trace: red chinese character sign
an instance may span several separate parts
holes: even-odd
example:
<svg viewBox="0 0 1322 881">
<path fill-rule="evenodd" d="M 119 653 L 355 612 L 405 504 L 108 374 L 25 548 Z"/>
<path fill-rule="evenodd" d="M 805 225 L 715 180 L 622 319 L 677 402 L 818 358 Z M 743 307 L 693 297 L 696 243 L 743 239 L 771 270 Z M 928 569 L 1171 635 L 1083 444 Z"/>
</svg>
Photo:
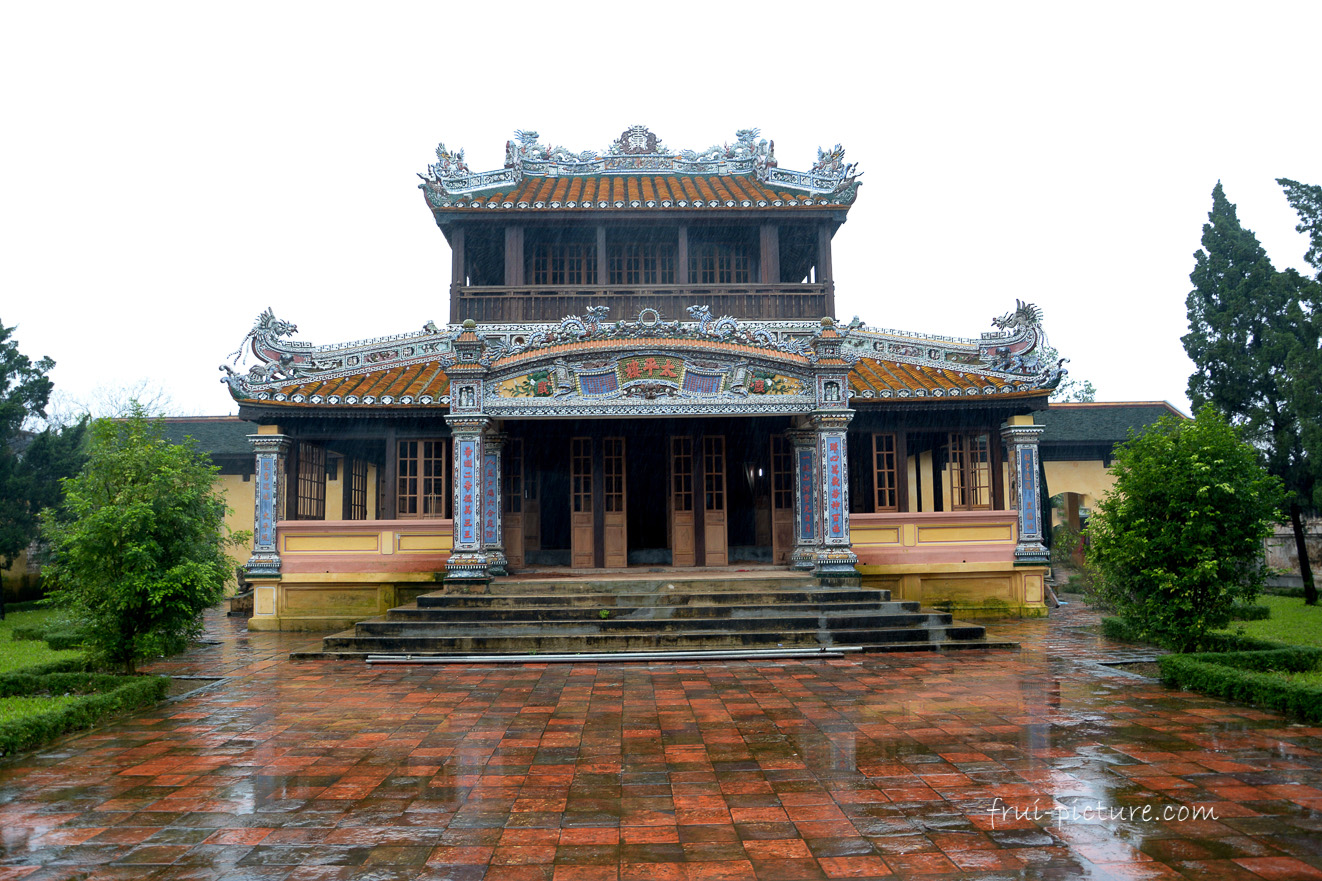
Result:
<svg viewBox="0 0 1322 881">
<path fill-rule="evenodd" d="M 639 355 L 622 358 L 617 364 L 617 374 L 622 384 L 642 380 L 661 380 L 679 384 L 684 371 L 684 362 L 678 358 L 661 355 Z"/>
</svg>

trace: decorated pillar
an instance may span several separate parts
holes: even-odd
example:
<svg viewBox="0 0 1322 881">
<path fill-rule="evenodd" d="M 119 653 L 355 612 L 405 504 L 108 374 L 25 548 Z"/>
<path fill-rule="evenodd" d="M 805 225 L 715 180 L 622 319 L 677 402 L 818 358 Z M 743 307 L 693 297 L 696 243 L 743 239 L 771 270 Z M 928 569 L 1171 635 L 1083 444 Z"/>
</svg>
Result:
<svg viewBox="0 0 1322 881">
<path fill-rule="evenodd" d="M 821 330 L 811 342 L 815 381 L 815 407 L 809 417 L 815 436 L 816 457 L 819 464 L 817 481 L 819 497 L 817 527 L 820 538 L 814 550 L 814 573 L 819 576 L 858 576 L 856 555 L 852 552 L 849 525 L 849 476 L 846 431 L 854 413 L 849 407 L 848 375 L 856 356 L 846 345 L 848 330 L 842 335 L 831 317 L 821 319 Z"/>
<path fill-rule="evenodd" d="M 811 417 L 815 432 L 815 443 L 820 466 L 819 489 L 820 497 L 818 526 L 821 538 L 814 555 L 814 573 L 820 576 L 858 576 L 856 566 L 858 559 L 851 547 L 849 516 L 849 479 L 846 431 L 853 414 L 847 410 L 843 412 L 815 413 Z"/>
<path fill-rule="evenodd" d="M 489 563 L 485 548 L 482 510 L 485 501 L 483 484 L 484 436 L 488 421 L 485 417 L 452 416 L 447 417 L 453 435 L 453 545 L 451 554 L 446 563 L 447 581 L 489 580 Z"/>
<path fill-rule="evenodd" d="M 452 344 L 453 358 L 447 360 L 445 367 L 450 384 L 450 412 L 446 418 L 453 435 L 453 548 L 446 565 L 448 581 L 488 581 L 490 561 L 486 549 L 483 509 L 486 502 L 485 477 L 486 466 L 485 437 L 490 421 L 483 413 L 486 367 L 483 342 L 476 332 L 476 321 L 467 318 Z"/>
<path fill-rule="evenodd" d="M 1033 424 L 1031 415 L 1014 416 L 1000 431 L 1009 456 L 1011 480 L 1011 495 L 1018 514 L 1018 540 L 1014 554 L 1015 565 L 1048 565 L 1049 553 L 1044 543 L 1044 525 L 1041 507 L 1040 494 L 1038 441 L 1045 427 Z"/>
<path fill-rule="evenodd" d="M 504 551 L 503 522 L 502 454 L 506 438 L 504 434 L 492 433 L 485 436 L 482 473 L 483 547 L 488 559 L 489 572 L 493 575 L 507 575 L 508 560 Z"/>
<path fill-rule="evenodd" d="M 286 457 L 293 439 L 283 434 L 259 434 L 247 436 L 255 451 L 255 481 L 254 540 L 252 554 L 246 565 L 247 577 L 280 577 L 281 560 L 278 551 L 277 523 L 286 508 L 287 479 L 286 474 Z"/>
<path fill-rule="evenodd" d="M 810 430 L 792 430 L 786 434 L 793 448 L 793 471 L 795 479 L 795 546 L 790 558 L 794 569 L 810 570 L 814 567 L 816 552 L 820 539 L 820 531 L 817 524 L 819 506 L 816 493 L 817 453 L 816 433 Z"/>
</svg>

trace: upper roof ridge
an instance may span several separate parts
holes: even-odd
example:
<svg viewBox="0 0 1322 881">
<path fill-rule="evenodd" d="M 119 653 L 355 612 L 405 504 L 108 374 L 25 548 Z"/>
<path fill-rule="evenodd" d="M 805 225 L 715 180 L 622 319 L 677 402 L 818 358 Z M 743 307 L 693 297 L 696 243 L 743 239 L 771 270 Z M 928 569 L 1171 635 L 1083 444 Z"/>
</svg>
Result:
<svg viewBox="0 0 1322 881">
<path fill-rule="evenodd" d="M 437 162 L 429 164 L 421 185 L 434 207 L 446 207 L 474 193 L 499 189 L 510 190 L 526 178 L 595 177 L 610 175 L 719 176 L 752 176 L 759 184 L 830 197 L 837 204 L 852 203 L 860 173 L 856 163 L 845 163 L 845 150 L 839 143 L 828 149 L 819 148 L 817 159 L 808 172 L 780 169 L 773 140 L 759 139 L 759 128 L 739 129 L 734 143 L 714 145 L 703 150 L 670 150 L 644 125 L 632 125 L 602 151 L 573 152 L 561 146 L 542 145 L 538 131 L 516 130 L 513 139 L 507 141 L 504 168 L 474 173 L 465 160 L 463 150 L 451 151 L 442 143 L 436 148 Z"/>
</svg>

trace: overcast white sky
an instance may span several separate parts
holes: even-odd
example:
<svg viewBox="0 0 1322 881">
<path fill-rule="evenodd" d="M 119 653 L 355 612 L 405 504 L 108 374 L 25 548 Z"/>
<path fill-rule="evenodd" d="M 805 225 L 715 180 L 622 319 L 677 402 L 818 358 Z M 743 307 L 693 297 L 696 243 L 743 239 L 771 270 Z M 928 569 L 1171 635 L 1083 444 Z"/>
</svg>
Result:
<svg viewBox="0 0 1322 881">
<path fill-rule="evenodd" d="M 500 167 L 505 140 L 519 127 L 576 151 L 603 148 L 630 124 L 645 123 L 672 149 L 700 149 L 753 125 L 774 140 L 782 167 L 807 170 L 818 147 L 842 143 L 866 181 L 835 248 L 839 315 L 878 326 L 975 337 L 1020 297 L 1043 306 L 1049 338 L 1106 400 L 1167 399 L 1183 408 L 1190 365 L 1181 348 L 1189 274 L 1217 179 L 1278 265 L 1301 267 L 1306 244 L 1274 178 L 1322 183 L 1316 52 L 1322 3 L 918 4 L 648 4 L 635 16 L 629 4 L 338 3 L 5 3 L 0 11 L 3 136 L 0 140 L 0 321 L 13 326 L 24 353 L 55 358 L 54 382 L 69 397 L 145 379 L 163 387 L 183 413 L 236 412 L 216 370 L 268 304 L 316 344 L 408 331 L 447 318 L 449 251 L 416 186 L 439 141 L 465 150 L 474 170 Z"/>
</svg>

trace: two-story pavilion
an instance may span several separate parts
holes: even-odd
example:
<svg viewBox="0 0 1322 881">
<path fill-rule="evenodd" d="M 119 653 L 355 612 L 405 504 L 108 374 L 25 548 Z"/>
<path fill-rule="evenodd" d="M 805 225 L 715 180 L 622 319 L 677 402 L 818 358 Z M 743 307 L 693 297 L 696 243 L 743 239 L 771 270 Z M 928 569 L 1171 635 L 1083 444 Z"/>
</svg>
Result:
<svg viewBox="0 0 1322 881">
<path fill-rule="evenodd" d="M 246 374 L 224 368 L 242 417 L 257 423 L 255 545 L 247 570 L 257 590 L 254 628 L 326 627 L 362 618 L 433 587 L 437 572 L 449 581 L 478 582 L 529 569 L 781 565 L 832 577 L 869 576 L 906 599 L 947 599 L 1041 614 L 1044 566 L 1035 411 L 1043 407 L 1062 370 L 1037 358 L 1044 338 L 1037 309 L 1021 302 L 978 339 L 927 336 L 835 322 L 831 243 L 860 191 L 858 172 L 837 145 L 805 172 L 784 170 L 756 129 L 738 132 L 736 143 L 699 152 L 669 150 L 646 128 L 635 125 L 601 153 L 546 148 L 531 131 L 507 143 L 505 168 L 476 173 L 442 144 L 420 187 L 453 252 L 449 323 L 381 339 L 317 347 L 289 339 L 297 329 L 266 310 L 245 340 L 257 362 Z"/>
</svg>

